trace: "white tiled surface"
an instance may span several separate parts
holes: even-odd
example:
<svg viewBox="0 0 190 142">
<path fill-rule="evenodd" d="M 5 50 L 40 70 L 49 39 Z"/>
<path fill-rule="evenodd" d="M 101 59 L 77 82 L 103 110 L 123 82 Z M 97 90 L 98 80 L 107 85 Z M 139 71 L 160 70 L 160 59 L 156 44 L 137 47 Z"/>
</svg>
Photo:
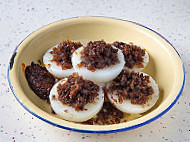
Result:
<svg viewBox="0 0 190 142">
<path fill-rule="evenodd" d="M 24 0 L 20 1 L 12 0 L 0 0 L 0 142 L 9 142 L 13 141 L 20 142 L 35 142 L 44 141 L 44 142 L 89 141 L 95 142 L 96 141 L 116 141 L 120 142 L 133 141 L 160 141 L 179 142 L 190 141 L 190 87 L 189 89 L 190 81 L 190 32 L 190 0 L 176 1 L 178 0 L 148 1 L 141 0 L 127 1 L 123 0 L 119 1 L 113 0 L 88 0 L 84 1 L 76 0 L 69 1 L 65 0 L 49 0 L 45 1 L 39 0 Z M 186 67 L 186 87 L 177 104 L 166 114 L 162 117 L 148 125 L 142 127 L 135 130 L 113 134 L 102 135 L 94 134 L 82 134 L 61 129 L 50 125 L 36 118 L 23 109 L 15 99 L 9 88 L 6 75 L 10 56 L 16 46 L 29 34 L 35 30 L 43 26 L 58 20 L 59 20 L 79 16 L 104 16 L 130 20 L 143 24 L 157 31 L 167 38 L 171 42 L 181 55 Z"/>
</svg>

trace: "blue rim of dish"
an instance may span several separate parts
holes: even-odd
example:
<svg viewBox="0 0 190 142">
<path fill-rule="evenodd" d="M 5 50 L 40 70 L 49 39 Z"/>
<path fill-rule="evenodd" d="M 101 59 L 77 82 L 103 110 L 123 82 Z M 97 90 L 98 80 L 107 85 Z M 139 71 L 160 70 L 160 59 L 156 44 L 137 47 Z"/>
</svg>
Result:
<svg viewBox="0 0 190 142">
<path fill-rule="evenodd" d="M 181 60 L 181 61 L 183 65 L 183 82 L 180 90 L 177 96 L 173 102 L 172 102 L 168 108 L 167 108 L 162 112 L 156 116 L 146 121 L 139 124 L 128 127 L 112 130 L 104 130 L 100 131 L 90 130 L 84 130 L 72 128 L 60 125 L 52 122 L 34 113 L 21 102 L 14 91 L 12 84 L 11 84 L 9 72 L 10 72 L 10 63 L 9 65 L 7 75 L 10 88 L 16 99 L 27 111 L 36 117 L 54 126 L 68 130 L 75 131 L 75 132 L 88 133 L 93 133 L 102 134 L 113 133 L 125 131 L 132 130 L 150 123 L 151 122 L 152 122 L 160 117 L 170 110 L 172 108 L 179 98 L 184 88 L 185 82 L 185 67 L 180 55 L 174 47 L 167 39 L 157 32 L 143 25 L 129 20 L 125 20 L 112 17 L 94 16 L 87 16 L 90 17 L 99 17 L 111 19 L 119 20 L 132 23 L 142 27 L 149 30 L 153 32 L 159 36 L 163 39 L 169 44 L 171 45 L 178 55 Z M 12 55 L 14 55 L 16 52 L 21 43 L 32 34 L 37 31 L 41 29 L 40 27 L 39 29 L 38 29 L 30 34 L 20 42 L 18 46 L 14 50 Z M 45 27 L 54 23 L 65 20 L 77 18 L 81 18 L 81 16 L 77 17 L 74 17 L 66 19 L 62 19 L 44 26 Z M 11 61 L 10 59 L 10 61 L 9 64 Z"/>
</svg>

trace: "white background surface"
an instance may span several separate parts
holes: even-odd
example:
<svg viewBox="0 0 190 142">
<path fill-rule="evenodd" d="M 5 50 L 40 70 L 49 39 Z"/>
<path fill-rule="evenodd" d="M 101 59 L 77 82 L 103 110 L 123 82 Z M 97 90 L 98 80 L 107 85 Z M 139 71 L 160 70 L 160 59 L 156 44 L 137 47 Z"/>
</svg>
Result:
<svg viewBox="0 0 190 142">
<path fill-rule="evenodd" d="M 136 0 L 132 1 L 100 0 L 85 1 L 75 0 L 71 1 L 51 0 L 44 1 L 40 0 L 22 0 L 18 1 L 14 0 L 0 0 L 0 142 L 9 142 L 13 141 L 20 142 L 64 142 L 69 141 L 73 142 L 86 141 L 106 141 L 119 141 L 117 142 L 128 141 L 160 141 L 179 142 L 190 141 L 190 97 L 189 93 L 190 77 L 190 19 L 190 0 L 176 1 L 169 0 L 157 1 L 159 0 L 152 1 Z M 174 46 L 181 55 L 186 67 L 186 86 L 179 100 L 176 104 L 167 114 L 150 124 L 134 130 L 113 134 L 102 135 L 94 134 L 82 134 L 61 129 L 50 125 L 36 118 L 26 111 L 15 99 L 8 85 L 7 78 L 7 70 L 10 57 L 15 47 L 29 34 L 35 30 L 43 26 L 58 20 L 77 16 L 106 16 L 135 21 L 155 30 L 167 38 Z"/>
</svg>

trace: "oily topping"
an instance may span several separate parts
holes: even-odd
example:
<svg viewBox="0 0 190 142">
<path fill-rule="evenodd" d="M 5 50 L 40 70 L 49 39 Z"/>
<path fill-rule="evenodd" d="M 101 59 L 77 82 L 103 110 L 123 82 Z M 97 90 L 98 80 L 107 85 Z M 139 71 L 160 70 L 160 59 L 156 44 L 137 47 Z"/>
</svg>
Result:
<svg viewBox="0 0 190 142">
<path fill-rule="evenodd" d="M 144 67 L 143 62 L 143 56 L 145 56 L 145 49 L 141 49 L 141 48 L 135 45 L 129 44 L 128 44 L 121 42 L 116 41 L 116 42 L 113 43 L 114 46 L 122 50 L 123 53 L 125 58 L 125 66 L 129 68 L 133 68 L 135 66 L 139 68 L 143 68 Z"/>
<path fill-rule="evenodd" d="M 91 81 L 85 80 L 80 76 L 76 75 L 78 74 L 74 74 L 70 76 L 69 76 L 67 81 L 63 84 L 59 84 L 57 88 L 58 96 L 59 101 L 60 101 L 64 104 L 66 104 L 73 107 L 77 111 L 84 110 L 84 106 L 89 103 L 93 103 L 95 98 L 96 97 L 98 96 L 99 86 L 95 84 Z"/>
<path fill-rule="evenodd" d="M 25 73 L 27 81 L 31 89 L 42 99 L 49 101 L 49 97 L 50 91 L 53 86 L 55 82 L 55 78 L 46 70 L 46 68 L 32 62 L 31 65 L 27 66 L 25 70 Z"/>
<path fill-rule="evenodd" d="M 108 66 L 114 65 L 118 63 L 119 63 L 118 53 L 118 49 L 114 49 L 111 44 L 106 44 L 106 42 L 102 40 L 100 41 L 93 41 L 95 42 L 90 41 L 87 45 L 81 52 L 81 63 L 77 65 L 79 66 L 77 67 L 87 67 L 87 69 L 91 71 L 95 71 L 97 69 L 101 69 L 105 67 L 110 67 Z"/>
<path fill-rule="evenodd" d="M 114 107 L 113 106 L 110 102 L 104 102 L 102 109 L 100 111 L 97 115 L 97 116 L 90 119 L 84 122 L 83 123 L 83 124 L 94 125 L 94 124 L 97 125 L 104 125 L 117 124 L 122 122 L 126 122 L 127 121 L 122 119 L 124 119 L 124 113 Z"/>
<path fill-rule="evenodd" d="M 53 59 L 50 61 L 56 62 L 56 64 L 61 66 L 63 70 L 66 69 L 70 69 L 72 68 L 71 57 L 73 52 L 77 49 L 83 45 L 79 42 L 74 42 L 67 40 L 68 41 L 64 41 L 57 46 L 59 47 L 54 47 L 52 51 L 50 52 L 53 56 Z"/>
<path fill-rule="evenodd" d="M 142 105 L 146 103 L 151 95 L 154 93 L 153 88 L 148 84 L 150 83 L 149 76 L 134 72 L 135 71 L 130 72 L 124 69 L 119 75 L 119 76 L 114 79 L 108 90 L 111 93 L 113 93 L 113 91 L 117 91 L 116 96 L 117 94 L 119 103 L 122 103 L 124 99 L 125 100 L 129 99 L 130 100 L 132 104 L 137 104 Z"/>
</svg>

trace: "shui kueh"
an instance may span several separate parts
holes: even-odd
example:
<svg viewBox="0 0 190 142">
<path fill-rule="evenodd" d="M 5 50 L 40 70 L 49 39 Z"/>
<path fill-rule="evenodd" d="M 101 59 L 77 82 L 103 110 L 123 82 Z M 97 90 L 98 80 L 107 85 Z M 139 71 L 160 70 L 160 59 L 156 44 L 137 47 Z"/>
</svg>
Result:
<svg viewBox="0 0 190 142">
<path fill-rule="evenodd" d="M 138 115 L 147 111 L 155 105 L 159 97 L 159 91 L 158 86 L 152 77 L 146 73 L 140 72 L 145 68 L 149 61 L 149 56 L 147 51 L 139 46 L 129 43 L 117 41 L 112 43 L 108 43 L 103 40 L 95 41 L 91 41 L 84 45 L 79 42 L 75 42 L 66 40 L 50 48 L 44 55 L 43 60 L 44 66 L 32 63 L 31 65 L 27 66 L 25 72 L 28 83 L 31 88 L 41 99 L 48 100 L 55 114 L 64 119 L 69 121 L 78 122 L 91 125 L 105 125 L 122 123 L 127 121 L 126 116 L 130 115 Z"/>
</svg>

